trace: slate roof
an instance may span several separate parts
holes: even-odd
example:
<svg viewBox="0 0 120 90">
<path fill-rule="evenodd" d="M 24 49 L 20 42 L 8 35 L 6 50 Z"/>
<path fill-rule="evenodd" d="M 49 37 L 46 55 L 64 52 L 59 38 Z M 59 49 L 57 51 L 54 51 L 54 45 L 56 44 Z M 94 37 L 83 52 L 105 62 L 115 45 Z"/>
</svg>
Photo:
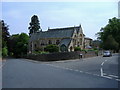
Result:
<svg viewBox="0 0 120 90">
<path fill-rule="evenodd" d="M 60 43 L 59 45 L 61 46 L 63 43 L 66 47 L 67 46 L 70 44 L 71 39 L 70 38 L 68 39 L 63 39 Z"/>
<path fill-rule="evenodd" d="M 33 41 L 40 39 L 51 38 L 63 38 L 60 43 L 59 45 L 62 45 L 63 44 L 68 47 L 68 46 L 70 43 L 71 39 L 70 39 L 72 36 L 74 32 L 75 29 L 77 32 L 78 34 L 78 32 L 81 27 L 81 25 L 79 26 L 70 27 L 62 28 L 48 29 L 48 31 L 44 31 L 43 33 L 43 31 L 32 34 L 31 35 L 29 42 L 30 40 L 30 42 Z"/>
<path fill-rule="evenodd" d="M 48 30 L 48 31 L 52 31 L 61 30 L 76 30 L 77 32 L 78 34 L 78 32 L 81 27 L 81 25 L 79 26 L 69 27 L 61 28 L 49 29 Z"/>
<path fill-rule="evenodd" d="M 49 31 L 40 32 L 32 34 L 31 33 L 30 41 L 32 41 L 44 38 L 68 38 L 72 37 L 74 31 L 74 27 L 70 27 L 68 28 L 63 28 L 51 29 L 47 30 Z"/>
</svg>

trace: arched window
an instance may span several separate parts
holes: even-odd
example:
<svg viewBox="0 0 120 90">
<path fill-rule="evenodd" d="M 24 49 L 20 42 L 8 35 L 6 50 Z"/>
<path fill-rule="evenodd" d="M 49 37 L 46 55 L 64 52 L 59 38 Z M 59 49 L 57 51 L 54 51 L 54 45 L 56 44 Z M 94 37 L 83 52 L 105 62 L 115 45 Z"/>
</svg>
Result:
<svg viewBox="0 0 120 90">
<path fill-rule="evenodd" d="M 60 42 L 60 40 L 56 40 L 56 41 L 57 46 Z"/>
<path fill-rule="evenodd" d="M 71 52 L 73 48 L 73 47 L 71 45 L 70 50 Z"/>
<path fill-rule="evenodd" d="M 80 38 L 80 45 L 82 45 L 82 38 Z"/>
<path fill-rule="evenodd" d="M 82 34 L 80 34 L 80 37 L 82 37 Z"/>
<path fill-rule="evenodd" d="M 34 45 L 35 49 L 37 46 L 35 43 Z"/>
<path fill-rule="evenodd" d="M 50 39 L 48 43 L 51 44 L 52 44 L 52 41 Z"/>
<path fill-rule="evenodd" d="M 44 44 L 43 40 L 42 42 L 41 40 L 41 46 L 45 45 Z"/>
<path fill-rule="evenodd" d="M 63 43 L 60 47 L 60 51 L 62 52 L 66 52 L 67 50 L 67 48 Z"/>
<path fill-rule="evenodd" d="M 75 34 L 75 39 L 77 37 Z"/>
</svg>

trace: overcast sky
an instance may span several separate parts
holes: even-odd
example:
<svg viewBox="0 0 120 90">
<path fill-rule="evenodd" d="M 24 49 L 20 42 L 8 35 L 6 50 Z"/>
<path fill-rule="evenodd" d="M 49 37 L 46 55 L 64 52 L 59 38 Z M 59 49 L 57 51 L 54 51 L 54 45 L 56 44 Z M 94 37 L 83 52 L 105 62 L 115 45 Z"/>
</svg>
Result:
<svg viewBox="0 0 120 90">
<path fill-rule="evenodd" d="M 23 32 L 28 33 L 29 31 L 28 29 L 31 17 L 34 15 L 36 15 L 39 17 L 40 25 L 43 31 L 48 29 L 48 27 L 53 28 L 77 26 L 81 24 L 83 29 L 84 34 L 88 37 L 95 39 L 96 39 L 95 34 L 96 33 L 100 30 L 100 28 L 105 26 L 108 22 L 108 19 L 115 17 L 118 17 L 118 3 L 116 2 L 2 2 L 2 18 L 9 26 L 10 31 L 9 29 L 10 34 L 15 34 Z"/>
</svg>

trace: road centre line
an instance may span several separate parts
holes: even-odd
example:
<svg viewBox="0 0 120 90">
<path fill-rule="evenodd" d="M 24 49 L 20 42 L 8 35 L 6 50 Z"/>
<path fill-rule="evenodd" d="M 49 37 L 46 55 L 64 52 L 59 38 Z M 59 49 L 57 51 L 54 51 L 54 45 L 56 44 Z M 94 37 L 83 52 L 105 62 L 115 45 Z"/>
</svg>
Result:
<svg viewBox="0 0 120 90">
<path fill-rule="evenodd" d="M 105 62 L 107 61 L 106 59 Z"/>
<path fill-rule="evenodd" d="M 103 61 L 105 62 L 102 62 L 100 70 L 101 76 L 103 76 L 104 75 L 103 70 L 103 68 L 102 68 L 104 64 L 107 60 Z"/>
<path fill-rule="evenodd" d="M 116 79 L 114 80 L 120 81 L 120 79 Z"/>
<path fill-rule="evenodd" d="M 103 74 L 105 74 L 105 73 L 102 73 L 102 76 L 97 74 L 94 74 L 89 72 L 84 72 L 84 71 L 74 70 L 69 68 L 65 68 L 65 67 L 60 67 L 61 66 L 51 65 L 51 64 L 45 64 L 50 66 L 57 67 L 57 68 L 62 68 L 62 69 L 70 70 L 70 71 L 76 71 L 76 72 L 85 73 L 85 74 L 94 75 L 94 76 L 103 77 L 103 78 L 112 79 L 112 80 L 120 81 L 120 79 L 115 79 L 109 76 L 104 76 Z M 101 70 L 103 70 L 101 69 Z M 103 72 L 103 71 L 102 72 Z"/>
<path fill-rule="evenodd" d="M 103 67 L 104 62 L 101 64 Z"/>
<path fill-rule="evenodd" d="M 71 69 L 66 67 L 67 68 L 63 67 L 62 67 L 54 65 L 47 63 L 43 63 L 46 64 L 50 66 L 57 67 L 55 68 L 60 68 L 64 69 L 78 72 L 83 73 L 89 74 L 90 75 L 99 76 L 100 78 L 100 76 L 105 78 L 112 79 L 119 81 L 120 81 L 120 79 L 114 79 L 117 78 L 119 76 L 112 75 L 108 75 L 105 73 L 103 73 L 103 68 L 101 67 L 100 72 L 101 70 L 101 75 L 94 74 L 89 72 L 87 72 L 76 70 Z M 104 61 L 104 63 L 103 61 L 101 65 L 102 67 L 107 60 Z M 38 62 L 40 61 L 29 60 L 29 61 Z M 71 61 L 78 61 L 78 59 L 74 60 L 68 60 Z M 60 62 L 67 62 L 65 61 L 57 61 Z M 94 58 L 96 57 L 91 57 Z M 85 58 L 88 59 L 90 58 Z M 105 75 L 105 76 L 104 77 L 104 75 Z M 115 78 L 112 78 L 113 77 Z"/>
<path fill-rule="evenodd" d="M 101 70 L 101 76 L 103 76 L 103 69 L 101 67 L 100 72 Z"/>
</svg>

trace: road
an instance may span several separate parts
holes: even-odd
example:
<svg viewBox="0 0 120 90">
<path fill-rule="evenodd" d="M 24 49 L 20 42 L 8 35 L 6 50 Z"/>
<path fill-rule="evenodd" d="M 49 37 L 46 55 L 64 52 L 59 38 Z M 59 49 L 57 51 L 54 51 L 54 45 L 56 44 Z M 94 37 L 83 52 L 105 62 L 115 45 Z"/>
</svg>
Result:
<svg viewBox="0 0 120 90">
<path fill-rule="evenodd" d="M 104 57 L 100 56 L 91 58 L 87 58 L 80 60 L 79 59 L 73 60 L 62 61 L 46 62 L 42 62 L 34 61 L 26 59 L 9 59 L 7 60 L 2 68 L 2 84 L 3 88 L 118 88 L 118 82 L 120 82 L 120 80 L 118 77 L 118 54 L 113 55 L 115 56 L 109 57 Z"/>
</svg>

